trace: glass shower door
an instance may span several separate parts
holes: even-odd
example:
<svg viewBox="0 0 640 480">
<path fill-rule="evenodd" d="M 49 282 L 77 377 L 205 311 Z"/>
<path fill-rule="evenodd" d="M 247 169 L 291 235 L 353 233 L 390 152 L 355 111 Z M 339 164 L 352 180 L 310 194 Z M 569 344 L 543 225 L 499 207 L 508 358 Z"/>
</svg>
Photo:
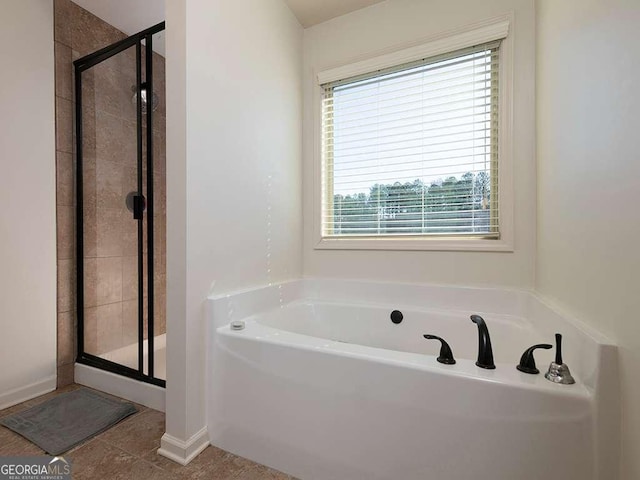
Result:
<svg viewBox="0 0 640 480">
<path fill-rule="evenodd" d="M 154 275 L 154 265 L 161 265 L 154 257 L 154 239 L 159 233 L 158 227 L 154 227 L 154 182 L 158 188 L 158 180 L 154 181 L 154 128 L 147 129 L 147 125 L 155 125 L 153 101 L 158 99 L 153 84 L 153 56 L 151 52 L 151 36 L 160 26 L 151 29 L 76 61 L 76 148 L 77 152 L 78 314 L 78 361 L 86 364 L 159 385 L 164 385 L 164 380 L 155 374 L 154 341 L 154 315 L 158 305 L 153 294 L 159 284 Z M 151 100 L 151 108 L 147 108 L 147 99 Z"/>
</svg>

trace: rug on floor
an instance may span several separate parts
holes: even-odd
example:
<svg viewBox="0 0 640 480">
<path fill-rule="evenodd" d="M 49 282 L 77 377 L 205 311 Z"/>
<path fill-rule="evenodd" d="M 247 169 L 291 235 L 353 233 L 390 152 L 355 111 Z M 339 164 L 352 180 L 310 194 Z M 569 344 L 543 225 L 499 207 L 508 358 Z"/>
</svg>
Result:
<svg viewBox="0 0 640 480">
<path fill-rule="evenodd" d="M 6 417 L 0 420 L 1 424 L 26 438 L 51 455 L 58 455 L 69 450 L 75 446 L 103 432 L 125 418 L 138 411 L 132 403 L 110 398 L 88 389 L 81 388 L 55 397 L 24 411 Z"/>
</svg>

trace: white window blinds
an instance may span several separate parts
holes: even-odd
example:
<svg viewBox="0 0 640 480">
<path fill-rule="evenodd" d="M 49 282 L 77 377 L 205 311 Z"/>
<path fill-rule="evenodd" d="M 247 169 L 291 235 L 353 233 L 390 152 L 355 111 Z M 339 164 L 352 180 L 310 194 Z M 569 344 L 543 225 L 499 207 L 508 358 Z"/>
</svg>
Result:
<svg viewBox="0 0 640 480">
<path fill-rule="evenodd" d="M 498 41 L 323 85 L 322 134 L 322 233 L 324 237 L 411 236 L 437 235 L 499 238 L 498 197 L 498 92 L 499 42 Z"/>
</svg>

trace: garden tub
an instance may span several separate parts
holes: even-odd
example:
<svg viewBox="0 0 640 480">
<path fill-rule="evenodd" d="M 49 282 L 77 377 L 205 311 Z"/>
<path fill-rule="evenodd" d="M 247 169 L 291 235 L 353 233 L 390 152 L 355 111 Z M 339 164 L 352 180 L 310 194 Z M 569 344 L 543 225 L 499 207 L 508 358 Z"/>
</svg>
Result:
<svg viewBox="0 0 640 480">
<path fill-rule="evenodd" d="M 604 337 L 563 316 L 529 292 L 508 290 L 307 279 L 211 298 L 208 352 L 208 431 L 214 445 L 303 479 L 434 480 L 496 479 L 616 479 L 618 426 L 616 350 Z M 577 382 L 573 385 L 551 384 L 543 375 L 554 356 L 552 349 L 535 351 L 540 375 L 522 373 L 515 368 L 524 350 L 537 343 L 553 343 L 555 332 L 563 333 L 565 358 Z M 490 331 L 496 368 L 489 370 L 477 367 L 478 329 L 470 320 L 471 314 L 482 315 Z M 450 344 L 457 363 L 448 365 L 437 362 L 440 342 L 424 339 L 423 334 L 440 335 Z M 394 309 L 403 313 L 400 324 L 390 320 Z"/>
</svg>

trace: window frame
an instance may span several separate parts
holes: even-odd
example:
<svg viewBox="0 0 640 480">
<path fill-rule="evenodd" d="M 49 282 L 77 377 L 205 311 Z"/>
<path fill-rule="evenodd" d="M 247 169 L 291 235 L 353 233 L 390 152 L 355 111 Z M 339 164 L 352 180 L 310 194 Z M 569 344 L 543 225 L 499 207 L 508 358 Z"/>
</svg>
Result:
<svg viewBox="0 0 640 480">
<path fill-rule="evenodd" d="M 349 63 L 332 68 L 315 71 L 313 88 L 314 102 L 314 249 L 345 250 L 424 250 L 513 252 L 513 228 L 512 133 L 513 49 L 512 14 L 478 23 L 387 51 L 373 53 Z M 498 183 L 500 190 L 498 201 L 500 237 L 496 239 L 457 236 L 421 235 L 396 237 L 384 236 L 335 236 L 327 237 L 323 236 L 321 221 L 322 215 L 324 168 L 322 154 L 322 101 L 324 84 L 430 57 L 452 52 L 476 45 L 502 39 L 499 54 L 500 67 L 498 77 Z"/>
</svg>

